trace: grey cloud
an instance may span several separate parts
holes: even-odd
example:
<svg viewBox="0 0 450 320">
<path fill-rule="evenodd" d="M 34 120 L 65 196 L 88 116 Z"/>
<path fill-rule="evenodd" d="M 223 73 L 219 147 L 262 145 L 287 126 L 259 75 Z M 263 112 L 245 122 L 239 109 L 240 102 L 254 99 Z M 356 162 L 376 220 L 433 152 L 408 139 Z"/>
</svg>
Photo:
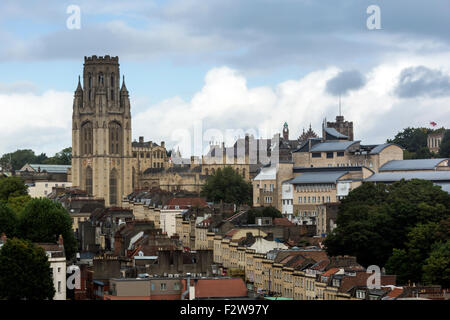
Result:
<svg viewBox="0 0 450 320">
<path fill-rule="evenodd" d="M 357 57 L 362 57 L 360 64 L 372 65 L 379 62 L 383 53 L 405 51 L 397 37 L 420 44 L 422 40 L 436 40 L 444 45 L 439 48 L 425 50 L 444 50 L 449 46 L 450 14 L 450 3 L 446 0 L 430 0 L 425 10 L 422 0 L 402 0 L 380 4 L 383 30 L 371 31 L 366 29 L 367 7 L 372 4 L 373 0 L 354 0 L 340 1 L 338 6 L 335 0 L 314 1 L 268 0 L 224 0 L 175 0 L 163 3 L 136 0 L 116 3 L 111 7 L 106 0 L 80 1 L 82 12 L 82 30 L 69 32 L 63 30 L 66 17 L 64 6 L 58 3 L 57 9 L 41 17 L 54 25 L 56 17 L 61 25 L 60 30 L 12 46 L 5 42 L 4 49 L 0 48 L 0 60 L 13 60 L 78 59 L 87 53 L 101 55 L 106 53 L 117 54 L 128 59 L 153 59 L 161 55 L 182 62 L 209 62 L 215 64 L 225 64 L 242 69 L 270 69 L 292 64 L 313 67 L 334 64 L 349 69 Z M 136 24 L 125 33 L 109 30 L 105 24 L 95 24 L 97 15 L 111 14 L 111 19 L 115 19 L 151 22 Z M 35 7 L 37 17 L 48 6 Z M 12 17 L 16 17 L 21 10 L 13 9 Z M 168 31 L 163 34 L 156 26 Z M 29 15 L 29 10 L 24 6 L 23 10 Z M 53 4 L 55 0 L 42 2 Z M 177 32 L 172 29 L 184 31 Z"/>
<path fill-rule="evenodd" d="M 0 83 L 0 94 L 15 94 L 30 93 L 34 93 L 38 90 L 35 84 L 31 82 L 25 81 L 19 81 L 21 82 L 7 83 Z"/>
<path fill-rule="evenodd" d="M 332 95 L 346 95 L 349 91 L 354 90 L 360 89 L 365 85 L 366 81 L 365 76 L 358 71 L 354 70 L 349 71 L 342 71 L 337 75 L 333 78 L 327 81 L 326 88 L 326 92 Z"/>
<path fill-rule="evenodd" d="M 445 74 L 439 70 L 435 70 L 422 66 L 415 67 L 410 67 L 402 70 L 399 77 L 398 83 L 394 91 L 397 96 L 403 98 L 409 98 L 423 96 L 435 97 L 446 96 L 450 96 L 450 76 Z"/>
</svg>

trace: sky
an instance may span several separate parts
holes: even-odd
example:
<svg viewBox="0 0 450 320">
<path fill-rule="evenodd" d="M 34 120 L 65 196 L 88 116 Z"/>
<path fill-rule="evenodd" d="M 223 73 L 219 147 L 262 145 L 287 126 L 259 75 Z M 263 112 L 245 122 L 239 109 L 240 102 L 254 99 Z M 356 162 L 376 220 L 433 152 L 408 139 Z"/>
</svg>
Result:
<svg viewBox="0 0 450 320">
<path fill-rule="evenodd" d="M 179 148 L 184 156 L 206 153 L 208 142 L 225 140 L 227 145 L 246 133 L 268 138 L 281 131 L 284 121 L 288 123 L 292 140 L 310 126 L 320 135 L 323 120 L 331 121 L 338 115 L 339 95 L 345 120 L 353 121 L 355 138 L 365 144 L 383 143 L 405 127 L 429 127 L 432 120 L 440 127 L 450 128 L 450 1 L 446 0 L 321 0 L 167 0 L 118 0 L 1 0 L 0 5 L 0 154 L 26 148 L 50 156 L 71 144 L 71 123 L 73 96 L 83 66 L 84 56 L 119 56 L 120 69 L 125 78 L 131 101 L 133 139 L 144 136 L 146 141 L 165 141 L 168 148 Z M 379 7 L 379 28 L 369 28 L 367 20 L 373 21 L 373 11 L 367 10 L 372 4 Z M 71 4 L 80 8 L 79 28 L 70 27 L 75 22 Z"/>
</svg>

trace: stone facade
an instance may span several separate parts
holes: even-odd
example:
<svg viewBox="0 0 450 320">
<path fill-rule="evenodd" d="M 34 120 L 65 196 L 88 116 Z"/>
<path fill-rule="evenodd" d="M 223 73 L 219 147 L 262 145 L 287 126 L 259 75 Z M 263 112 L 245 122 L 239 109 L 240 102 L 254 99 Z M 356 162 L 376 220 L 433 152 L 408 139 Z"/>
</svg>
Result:
<svg viewBox="0 0 450 320">
<path fill-rule="evenodd" d="M 124 80 L 120 89 L 120 74 L 118 57 L 102 56 L 85 57 L 83 76 L 83 88 L 80 79 L 74 95 L 72 125 L 72 179 L 73 185 L 77 186 L 95 196 L 104 198 L 107 206 L 120 206 L 121 198 L 132 192 L 132 176 L 131 119 L 129 95 Z"/>
<path fill-rule="evenodd" d="M 440 149 L 440 147 L 445 131 L 443 130 L 440 132 L 436 132 L 432 133 L 427 136 L 427 145 L 430 152 L 435 153 L 439 153 Z"/>
</svg>

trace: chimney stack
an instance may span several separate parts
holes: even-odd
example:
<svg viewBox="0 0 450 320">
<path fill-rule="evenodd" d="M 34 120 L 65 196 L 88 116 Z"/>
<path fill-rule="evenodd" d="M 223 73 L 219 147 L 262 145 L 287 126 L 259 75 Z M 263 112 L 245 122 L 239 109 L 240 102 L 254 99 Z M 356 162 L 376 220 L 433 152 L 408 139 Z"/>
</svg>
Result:
<svg viewBox="0 0 450 320">
<path fill-rule="evenodd" d="M 61 234 L 60 233 L 58 240 L 58 244 L 61 249 L 63 246 L 63 238 Z"/>
</svg>

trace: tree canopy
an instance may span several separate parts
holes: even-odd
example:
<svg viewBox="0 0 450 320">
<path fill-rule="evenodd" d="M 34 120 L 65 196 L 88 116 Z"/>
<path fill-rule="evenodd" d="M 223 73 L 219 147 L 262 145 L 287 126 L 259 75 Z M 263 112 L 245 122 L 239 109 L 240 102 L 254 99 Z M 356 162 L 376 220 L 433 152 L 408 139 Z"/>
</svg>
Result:
<svg viewBox="0 0 450 320">
<path fill-rule="evenodd" d="M 423 268 L 423 278 L 425 283 L 432 284 L 439 283 L 445 288 L 450 288 L 450 240 L 448 239 L 444 242 L 438 242 L 433 245 L 432 250 L 429 256 L 425 261 Z"/>
<path fill-rule="evenodd" d="M 221 201 L 228 203 L 243 204 L 251 204 L 252 198 L 252 186 L 250 182 L 245 181 L 243 177 L 229 166 L 228 166 L 223 169 L 219 168 L 214 174 L 209 176 L 202 188 L 201 194 L 206 197 L 208 201 L 220 202 Z"/>
<path fill-rule="evenodd" d="M 33 242 L 45 242 L 56 243 L 60 234 L 63 235 L 65 252 L 68 259 L 72 258 L 76 252 L 77 247 L 72 226 L 72 221 L 70 216 L 66 209 L 59 203 L 57 203 L 45 198 L 36 198 L 29 201 L 22 211 L 19 221 L 19 232 L 20 236 Z"/>
<path fill-rule="evenodd" d="M 28 195 L 28 191 L 27 190 L 28 188 L 24 183 L 23 179 L 16 177 L 12 176 L 14 177 L 6 177 L 0 178 L 0 201 L 6 202 L 12 197 L 16 197 L 21 196 Z"/>
<path fill-rule="evenodd" d="M 72 156 L 72 148 L 68 147 L 57 153 L 53 157 L 49 157 L 44 153 L 36 155 L 34 151 L 29 149 L 20 149 L 13 152 L 4 154 L 0 159 L 0 167 L 6 168 L 11 170 L 20 170 L 24 165 L 28 163 L 33 164 L 53 164 L 70 165 Z"/>
<path fill-rule="evenodd" d="M 26 240 L 14 238 L 7 240 L 0 250 L 0 299 L 19 300 L 19 299 L 36 300 L 52 299 L 55 293 L 51 271 L 49 262 L 45 252 L 43 249 Z"/>
<path fill-rule="evenodd" d="M 446 130 L 444 134 L 444 136 L 441 142 L 440 149 L 440 156 L 446 158 L 450 158 L 450 130 Z"/>
<path fill-rule="evenodd" d="M 421 280 L 423 261 L 429 256 L 432 244 L 437 240 L 436 232 L 441 235 L 446 234 L 445 229 L 449 227 L 445 222 L 450 215 L 450 195 L 429 181 L 415 179 L 408 181 L 402 180 L 391 185 L 364 183 L 359 187 L 351 191 L 347 197 L 341 202 L 337 219 L 337 227 L 327 238 L 324 243 L 328 254 L 332 256 L 348 254 L 356 256 L 360 264 L 367 266 L 373 264 L 386 267 L 387 270 L 398 275 L 400 282 L 410 280 Z M 417 279 L 411 279 L 415 273 Z"/>
<path fill-rule="evenodd" d="M 18 218 L 16 213 L 11 209 L 7 206 L 1 202 L 0 203 L 0 234 L 5 233 L 8 237 L 12 237 L 17 235 Z"/>
<path fill-rule="evenodd" d="M 404 148 L 404 159 L 418 159 L 431 158 L 433 155 L 429 150 L 427 146 L 427 135 L 435 131 L 428 128 L 411 128 L 409 127 L 397 133 L 393 140 L 388 139 L 387 142 L 397 144 Z"/>
</svg>

